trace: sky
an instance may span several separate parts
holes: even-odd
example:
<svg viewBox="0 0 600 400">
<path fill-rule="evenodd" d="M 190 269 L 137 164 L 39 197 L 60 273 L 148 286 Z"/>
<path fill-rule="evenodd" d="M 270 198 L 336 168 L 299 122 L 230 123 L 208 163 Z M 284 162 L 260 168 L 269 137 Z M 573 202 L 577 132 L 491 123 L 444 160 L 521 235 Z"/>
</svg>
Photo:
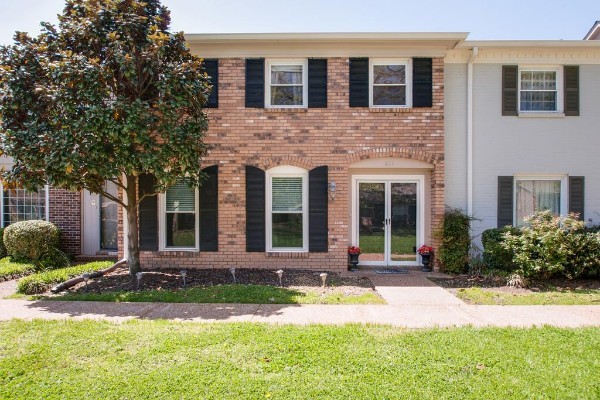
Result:
<svg viewBox="0 0 600 400">
<path fill-rule="evenodd" d="M 544 1 L 486 0 L 438 0 L 432 1 L 376 0 L 162 0 L 172 13 L 172 31 L 183 31 L 188 33 L 313 32 L 470 32 L 469 40 L 499 40 L 522 39 L 574 40 L 582 39 L 596 20 L 600 20 L 600 0 L 548 0 Z M 10 44 L 15 30 L 38 34 L 40 21 L 57 22 L 56 15 L 62 11 L 65 0 L 0 0 L 0 44 Z"/>
</svg>

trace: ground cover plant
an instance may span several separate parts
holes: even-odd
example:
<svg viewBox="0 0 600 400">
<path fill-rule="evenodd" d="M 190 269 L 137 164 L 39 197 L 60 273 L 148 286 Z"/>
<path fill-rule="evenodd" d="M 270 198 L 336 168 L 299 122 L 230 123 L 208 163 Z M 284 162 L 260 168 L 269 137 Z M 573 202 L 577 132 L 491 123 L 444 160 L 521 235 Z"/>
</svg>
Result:
<svg viewBox="0 0 600 400">
<path fill-rule="evenodd" d="M 18 262 L 14 261 L 9 257 L 5 257 L 0 260 L 0 282 L 7 280 L 14 279 L 32 272 L 34 271 L 34 265 L 30 263 L 24 262 Z"/>
<path fill-rule="evenodd" d="M 65 281 L 71 278 L 79 276 L 84 273 L 88 272 L 92 272 L 107 268 L 114 263 L 110 261 L 103 261 L 99 262 L 94 262 L 56 269 L 44 271 L 32 274 L 20 279 L 17 285 L 17 291 L 22 294 L 35 294 L 42 293 L 50 289 L 54 285 Z"/>
<path fill-rule="evenodd" d="M 120 324 L 90 321 L 15 321 L 0 323 L 0 399 L 162 398 L 245 399 L 357 399 L 408 398 L 431 399 L 447 398 L 476 399 L 488 398 L 519 399 L 527 398 L 596 399 L 599 391 L 600 362 L 597 350 L 600 346 L 600 328 L 564 329 L 547 327 L 534 329 L 496 328 L 479 329 L 467 328 L 406 331 L 383 326 L 273 326 L 258 324 L 204 324 L 145 321 Z"/>
<path fill-rule="evenodd" d="M 232 272 L 226 269 L 186 270 L 185 286 L 180 270 L 165 270 L 144 271 L 139 287 L 136 280 L 132 280 L 125 269 L 118 269 L 96 280 L 91 280 L 87 286 L 82 283 L 61 295 L 51 298 L 59 300 L 107 301 L 116 302 L 161 302 L 214 303 L 297 304 L 384 304 L 384 300 L 378 295 L 368 278 L 342 277 L 334 273 L 328 273 L 326 286 L 322 287 L 322 280 L 319 273 L 314 271 L 288 270 L 284 271 L 280 286 L 277 274 L 273 270 L 239 269 L 235 270 L 236 280 L 234 284 Z"/>
</svg>

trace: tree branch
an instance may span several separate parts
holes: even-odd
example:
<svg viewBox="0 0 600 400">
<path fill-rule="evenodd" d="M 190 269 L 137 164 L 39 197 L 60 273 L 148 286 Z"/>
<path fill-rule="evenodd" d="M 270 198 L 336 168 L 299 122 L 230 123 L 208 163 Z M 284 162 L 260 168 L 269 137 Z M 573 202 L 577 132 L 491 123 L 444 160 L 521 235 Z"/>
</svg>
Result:
<svg viewBox="0 0 600 400">
<path fill-rule="evenodd" d="M 147 193 L 141 196 L 137 201 L 138 205 L 146 198 L 155 196 L 159 194 L 159 192 L 155 192 L 153 193 Z"/>
<path fill-rule="evenodd" d="M 101 195 L 113 201 L 114 201 L 125 208 L 126 209 L 128 208 L 127 203 L 126 205 L 123 201 L 109 193 L 103 191 L 99 194 Z"/>
</svg>

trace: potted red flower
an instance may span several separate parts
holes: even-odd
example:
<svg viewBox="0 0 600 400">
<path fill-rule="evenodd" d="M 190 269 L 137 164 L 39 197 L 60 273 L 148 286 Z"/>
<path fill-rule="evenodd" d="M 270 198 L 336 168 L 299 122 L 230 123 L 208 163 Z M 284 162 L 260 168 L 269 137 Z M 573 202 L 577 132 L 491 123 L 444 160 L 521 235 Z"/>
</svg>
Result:
<svg viewBox="0 0 600 400">
<path fill-rule="evenodd" d="M 420 256 L 421 256 L 421 260 L 423 265 L 422 271 L 425 272 L 431 272 L 432 268 L 430 267 L 431 259 L 431 258 L 433 254 L 433 250 L 432 246 L 422 245 L 417 251 Z"/>
<path fill-rule="evenodd" d="M 361 253 L 360 247 L 356 246 L 349 246 L 347 251 L 349 259 L 349 270 L 352 271 L 356 271 L 359 260 L 358 261 L 359 256 Z"/>
</svg>

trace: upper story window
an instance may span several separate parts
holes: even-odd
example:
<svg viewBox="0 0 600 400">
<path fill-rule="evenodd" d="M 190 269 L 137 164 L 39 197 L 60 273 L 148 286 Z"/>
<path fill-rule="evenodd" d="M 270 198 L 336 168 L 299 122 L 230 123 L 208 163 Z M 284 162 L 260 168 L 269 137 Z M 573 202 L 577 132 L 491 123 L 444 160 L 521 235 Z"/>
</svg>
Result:
<svg viewBox="0 0 600 400">
<path fill-rule="evenodd" d="M 561 86 L 562 77 L 560 68 L 521 67 L 519 70 L 519 112 L 558 112 L 562 111 L 562 95 Z"/>
<path fill-rule="evenodd" d="M 265 85 L 266 93 L 266 103 L 267 107 L 287 107 L 292 108 L 307 107 L 307 64 L 306 60 L 272 60 L 267 62 L 267 84 Z"/>
<path fill-rule="evenodd" d="M 411 100 L 409 84 L 411 80 L 409 64 L 409 60 L 370 60 L 370 107 L 409 107 Z"/>
<path fill-rule="evenodd" d="M 48 187 L 46 186 L 35 192 L 28 191 L 24 189 L 3 189 L 0 200 L 2 203 L 2 227 L 6 227 L 12 223 L 29 220 L 48 220 Z"/>
<path fill-rule="evenodd" d="M 161 242 L 161 248 L 167 250 L 198 250 L 199 246 L 198 221 L 198 190 L 191 188 L 183 183 L 177 183 L 169 188 L 159 197 L 162 210 L 160 217 L 160 222 L 162 235 Z"/>
</svg>

